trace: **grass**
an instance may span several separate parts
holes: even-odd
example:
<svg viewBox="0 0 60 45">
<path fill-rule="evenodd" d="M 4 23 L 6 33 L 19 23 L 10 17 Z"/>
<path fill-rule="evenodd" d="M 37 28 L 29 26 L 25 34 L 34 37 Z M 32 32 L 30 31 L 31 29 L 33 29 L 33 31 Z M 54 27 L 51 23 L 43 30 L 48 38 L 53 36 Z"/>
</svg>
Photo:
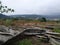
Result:
<svg viewBox="0 0 60 45">
<path fill-rule="evenodd" d="M 56 28 L 52 31 L 59 33 L 60 33 L 60 28 Z"/>
<path fill-rule="evenodd" d="M 17 45 L 42 45 L 47 44 L 50 45 L 44 40 L 46 39 L 40 38 L 41 39 L 37 39 L 33 38 L 35 39 L 24 39 L 21 41 L 19 41 Z"/>
<path fill-rule="evenodd" d="M 8 26 L 11 25 L 12 21 L 13 20 L 7 19 L 6 19 L 4 23 L 7 27 Z"/>
<path fill-rule="evenodd" d="M 25 40 L 19 41 L 18 45 L 32 45 L 32 41 L 27 39 L 23 39 Z"/>
</svg>

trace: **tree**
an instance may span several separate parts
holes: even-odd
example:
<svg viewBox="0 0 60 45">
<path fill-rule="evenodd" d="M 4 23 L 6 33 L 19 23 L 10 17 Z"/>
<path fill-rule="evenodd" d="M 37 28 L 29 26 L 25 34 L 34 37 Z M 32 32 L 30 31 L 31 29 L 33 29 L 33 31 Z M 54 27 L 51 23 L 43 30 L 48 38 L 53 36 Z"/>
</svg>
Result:
<svg viewBox="0 0 60 45">
<path fill-rule="evenodd" d="M 44 22 L 48 21 L 45 19 L 47 18 L 42 17 L 41 21 Z"/>
<path fill-rule="evenodd" d="M 1 0 L 0 2 L 0 13 L 4 13 L 4 12 L 8 13 L 9 11 L 14 12 L 14 9 L 8 8 L 7 6 L 3 6 Z"/>
</svg>

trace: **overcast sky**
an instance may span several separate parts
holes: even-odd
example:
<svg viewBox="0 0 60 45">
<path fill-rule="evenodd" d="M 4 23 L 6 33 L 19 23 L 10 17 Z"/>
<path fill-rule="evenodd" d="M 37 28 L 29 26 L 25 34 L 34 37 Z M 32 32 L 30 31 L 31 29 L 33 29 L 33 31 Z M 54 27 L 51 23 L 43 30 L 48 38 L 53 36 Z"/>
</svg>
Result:
<svg viewBox="0 0 60 45">
<path fill-rule="evenodd" d="M 55 15 L 60 14 L 60 0 L 2 0 L 2 2 L 3 4 L 9 6 L 7 7 L 12 8 L 16 11 L 13 13 L 9 13 L 11 12 L 7 13 L 10 15 L 11 14 L 34 14 L 47 15 Z"/>
</svg>

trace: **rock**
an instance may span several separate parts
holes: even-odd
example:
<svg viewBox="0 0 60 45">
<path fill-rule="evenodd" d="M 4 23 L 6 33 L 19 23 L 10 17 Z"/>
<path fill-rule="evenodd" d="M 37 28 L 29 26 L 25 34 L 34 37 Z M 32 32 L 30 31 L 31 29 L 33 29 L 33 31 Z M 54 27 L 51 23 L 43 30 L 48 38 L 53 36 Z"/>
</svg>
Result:
<svg viewBox="0 0 60 45">
<path fill-rule="evenodd" d="M 1 45 L 5 42 L 2 41 L 0 41 L 0 45 Z"/>
<path fill-rule="evenodd" d="M 19 31 L 15 31 L 10 28 L 3 25 L 0 25 L 0 45 L 3 43 L 4 43 L 8 40 L 19 34 Z"/>
<path fill-rule="evenodd" d="M 9 28 L 5 26 L 1 25 L 0 26 L 0 32 L 9 32 Z"/>
</svg>

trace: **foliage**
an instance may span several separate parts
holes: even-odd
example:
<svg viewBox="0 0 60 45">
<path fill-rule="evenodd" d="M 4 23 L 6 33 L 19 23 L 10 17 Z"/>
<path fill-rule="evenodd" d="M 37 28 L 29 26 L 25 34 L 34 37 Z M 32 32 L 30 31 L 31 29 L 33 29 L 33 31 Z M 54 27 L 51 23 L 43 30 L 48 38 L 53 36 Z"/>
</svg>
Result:
<svg viewBox="0 0 60 45">
<path fill-rule="evenodd" d="M 4 12 L 8 13 L 9 11 L 14 12 L 14 9 L 8 8 L 7 6 L 3 6 L 1 0 L 0 2 L 0 13 L 4 13 Z"/>
<path fill-rule="evenodd" d="M 20 19 L 16 18 L 12 18 L 11 20 L 15 21 Z"/>
<path fill-rule="evenodd" d="M 41 22 L 46 22 L 47 21 L 46 18 L 42 17 Z"/>
<path fill-rule="evenodd" d="M 60 28 L 56 28 L 52 31 L 59 33 L 60 33 Z"/>
<path fill-rule="evenodd" d="M 12 21 L 13 20 L 7 19 L 5 21 L 5 25 L 7 26 L 11 25 Z"/>
<path fill-rule="evenodd" d="M 25 39 L 21 41 L 17 44 L 20 45 L 32 45 L 32 44 L 31 40 Z"/>
</svg>

